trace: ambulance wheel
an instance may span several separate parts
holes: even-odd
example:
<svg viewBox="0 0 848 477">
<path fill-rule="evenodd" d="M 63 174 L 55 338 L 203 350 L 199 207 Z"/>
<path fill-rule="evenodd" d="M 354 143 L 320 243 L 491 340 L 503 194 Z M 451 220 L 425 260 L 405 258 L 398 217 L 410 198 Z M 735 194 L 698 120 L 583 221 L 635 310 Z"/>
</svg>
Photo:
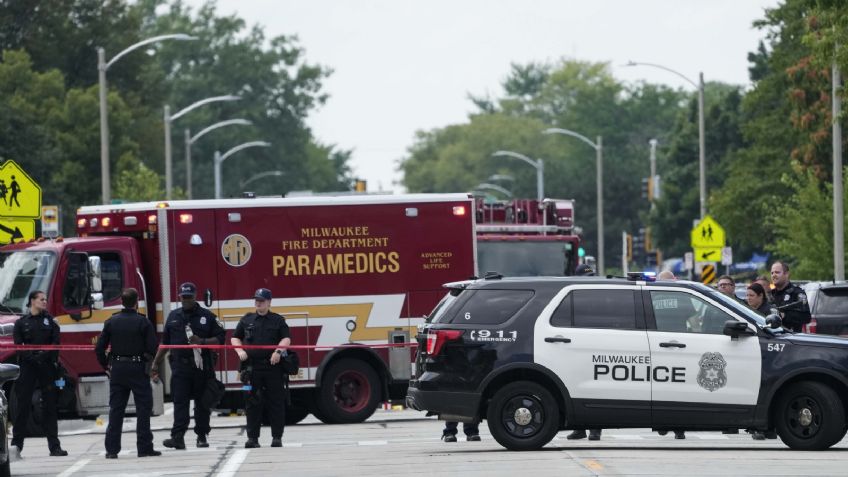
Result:
<svg viewBox="0 0 848 477">
<path fill-rule="evenodd" d="M 363 422 L 375 412 L 380 397 L 379 378 L 376 372 L 372 367 L 360 360 L 348 358 L 343 358 L 332 364 L 327 370 L 321 380 L 321 385 L 317 393 L 317 402 L 318 412 L 316 416 L 324 422 L 334 424 Z"/>
<path fill-rule="evenodd" d="M 539 449 L 552 440 L 558 431 L 560 411 L 553 395 L 544 387 L 534 382 L 520 381 L 509 384 L 495 393 L 488 407 L 487 416 L 489 430 L 496 441 L 507 449 L 522 451 Z"/>
<path fill-rule="evenodd" d="M 773 415 L 778 435 L 787 446 L 795 450 L 818 450 L 827 449 L 841 440 L 845 434 L 845 410 L 837 393 L 827 385 L 817 382 L 808 381 L 795 384 L 782 392 Z"/>
<path fill-rule="evenodd" d="M 307 407 L 295 405 L 286 407 L 285 416 L 285 425 L 292 425 L 296 424 L 300 422 L 309 415 L 309 411 Z"/>
</svg>

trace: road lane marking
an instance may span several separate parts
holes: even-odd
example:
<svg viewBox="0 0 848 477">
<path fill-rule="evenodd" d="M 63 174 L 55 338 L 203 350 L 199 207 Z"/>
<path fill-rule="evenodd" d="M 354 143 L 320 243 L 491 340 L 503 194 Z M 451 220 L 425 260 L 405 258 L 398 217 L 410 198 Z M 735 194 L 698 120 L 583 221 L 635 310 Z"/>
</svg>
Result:
<svg viewBox="0 0 848 477">
<path fill-rule="evenodd" d="M 69 477 L 82 468 L 92 460 L 90 459 L 81 459 L 76 462 L 70 467 L 64 471 L 57 475 L 57 477 Z"/>
<path fill-rule="evenodd" d="M 223 468 L 217 475 L 219 477 L 234 477 L 250 451 L 246 449 L 241 449 L 234 452 L 232 456 L 228 459 Z"/>
<path fill-rule="evenodd" d="M 373 440 L 369 441 L 359 441 L 358 444 L 360 446 L 374 446 L 387 445 L 389 441 L 383 440 Z"/>
<path fill-rule="evenodd" d="M 295 443 L 291 443 L 285 442 L 287 443 L 283 443 L 283 447 L 286 448 L 299 448 L 303 447 L 303 443 L 298 443 L 300 442 Z"/>
</svg>

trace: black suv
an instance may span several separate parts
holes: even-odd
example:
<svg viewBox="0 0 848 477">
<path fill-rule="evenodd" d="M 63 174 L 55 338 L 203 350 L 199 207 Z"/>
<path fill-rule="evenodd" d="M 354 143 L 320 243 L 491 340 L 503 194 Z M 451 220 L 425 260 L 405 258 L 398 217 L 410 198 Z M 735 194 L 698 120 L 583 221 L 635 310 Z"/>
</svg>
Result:
<svg viewBox="0 0 848 477">
<path fill-rule="evenodd" d="M 497 276 L 445 285 L 450 290 L 420 329 L 416 373 L 410 384 L 406 403 L 414 409 L 429 411 L 443 419 L 468 422 L 486 419 L 493 437 L 508 450 L 532 450 L 544 447 L 560 430 L 582 428 L 652 428 L 658 430 L 719 430 L 746 429 L 777 434 L 791 449 L 825 449 L 839 442 L 846 433 L 846 405 L 848 401 L 848 339 L 785 332 L 776 316 L 765 318 L 712 288 L 686 281 L 652 281 L 651 277 L 636 274 L 627 279 L 586 277 L 504 278 Z"/>
<path fill-rule="evenodd" d="M 809 332 L 813 333 L 844 336 L 848 336 L 848 283 L 844 282 L 837 283 L 809 283 L 804 286 L 805 291 L 808 298 L 812 316 L 811 324 L 807 325 Z"/>
</svg>

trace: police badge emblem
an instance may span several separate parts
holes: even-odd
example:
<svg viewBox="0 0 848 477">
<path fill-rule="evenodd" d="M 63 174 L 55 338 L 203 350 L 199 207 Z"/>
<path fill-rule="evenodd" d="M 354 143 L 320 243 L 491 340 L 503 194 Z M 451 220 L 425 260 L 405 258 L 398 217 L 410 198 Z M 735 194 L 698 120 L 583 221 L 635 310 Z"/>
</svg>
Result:
<svg viewBox="0 0 848 477">
<path fill-rule="evenodd" d="M 705 352 L 702 356 L 699 362 L 700 370 L 697 377 L 697 383 L 703 388 L 711 392 L 713 392 L 725 386 L 727 382 L 727 377 L 725 370 L 727 364 L 722 355 L 717 352 Z"/>
</svg>

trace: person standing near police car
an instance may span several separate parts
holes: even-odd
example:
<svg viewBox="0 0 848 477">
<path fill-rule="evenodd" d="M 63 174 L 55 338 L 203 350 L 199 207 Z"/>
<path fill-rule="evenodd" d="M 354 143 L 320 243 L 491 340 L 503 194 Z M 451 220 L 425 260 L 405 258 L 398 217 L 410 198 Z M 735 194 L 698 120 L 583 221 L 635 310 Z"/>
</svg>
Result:
<svg viewBox="0 0 848 477">
<path fill-rule="evenodd" d="M 18 405 L 14 421 L 13 436 L 11 443 L 15 457 L 19 457 L 24 445 L 24 440 L 28 433 L 28 422 L 30 417 L 32 396 L 37 383 L 41 389 L 41 400 L 44 432 L 47 438 L 50 456 L 67 456 L 68 452 L 61 448 L 58 436 L 57 409 L 57 382 L 61 377 L 58 372 L 58 351 L 50 350 L 18 351 L 20 374 L 14 387 Z M 36 290 L 28 294 L 27 312 L 14 323 L 13 334 L 14 343 L 21 345 L 58 345 L 60 341 L 60 328 L 52 316 L 47 313 L 47 300 L 44 291 Z"/>
<path fill-rule="evenodd" d="M 214 378 L 215 355 L 210 349 L 172 349 L 169 355 L 171 370 L 171 392 L 174 409 L 174 420 L 170 437 L 162 442 L 165 447 L 183 450 L 185 446 L 184 436 L 188 428 L 190 419 L 189 412 L 190 400 L 194 401 L 194 412 L 196 444 L 199 449 L 209 447 L 207 436 L 211 430 L 210 423 L 211 410 L 204 406 L 202 397 L 208 381 Z M 197 288 L 193 283 L 187 282 L 181 285 L 179 290 L 182 306 L 170 312 L 163 329 L 161 345 L 224 345 L 225 329 L 215 314 L 199 305 L 196 301 Z M 160 348 L 157 352 L 151 371 L 151 377 L 155 380 L 159 375 L 159 367 L 169 350 Z"/>
<path fill-rule="evenodd" d="M 276 349 L 248 349 L 236 348 L 235 350 L 242 364 L 242 382 L 250 388 L 246 388 L 245 403 L 248 439 L 244 448 L 257 448 L 261 446 L 258 442 L 263 414 L 263 409 L 268 412 L 271 423 L 272 440 L 271 447 L 281 447 L 285 421 L 285 407 L 284 378 L 281 363 L 291 342 L 289 328 L 282 316 L 270 311 L 272 295 L 268 288 L 260 288 L 255 291 L 255 312 L 245 314 L 239 322 L 230 341 L 234 346 L 253 345 L 274 345 Z"/>
<path fill-rule="evenodd" d="M 811 321 L 811 315 L 806 295 L 802 288 L 791 283 L 790 278 L 789 266 L 784 262 L 780 261 L 776 261 L 772 264 L 771 271 L 772 280 L 774 287 L 771 293 L 773 305 L 777 308 L 782 317 L 783 326 L 795 332 L 801 332 L 803 326 Z"/>
<path fill-rule="evenodd" d="M 148 318 L 137 312 L 138 292 L 133 288 L 125 288 L 121 295 L 123 309 L 106 320 L 95 347 L 95 352 L 99 363 L 106 369 L 110 379 L 109 418 L 105 439 L 106 459 L 115 459 L 120 451 L 122 428 L 127 402 L 132 391 L 136 410 L 137 451 L 139 457 L 160 456 L 162 452 L 154 450 L 150 421 L 153 402 L 151 385 L 146 363 L 156 354 L 158 347 L 153 326 Z M 106 352 L 111 344 L 111 353 Z"/>
</svg>

